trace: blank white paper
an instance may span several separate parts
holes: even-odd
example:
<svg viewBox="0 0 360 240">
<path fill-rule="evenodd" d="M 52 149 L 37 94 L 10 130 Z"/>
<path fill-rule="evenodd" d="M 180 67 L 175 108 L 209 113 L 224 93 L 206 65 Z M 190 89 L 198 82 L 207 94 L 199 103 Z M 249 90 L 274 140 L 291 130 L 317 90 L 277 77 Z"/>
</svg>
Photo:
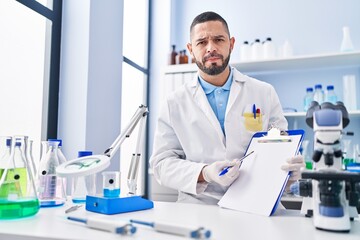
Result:
<svg viewBox="0 0 360 240">
<path fill-rule="evenodd" d="M 253 138 L 247 151 L 248 152 L 254 150 L 254 153 L 252 154 L 244 160 L 240 168 L 240 175 L 230 187 L 219 202 L 218 205 L 222 207 L 249 213 L 267 216 L 270 216 L 273 209 L 276 204 L 280 194 L 282 193 L 282 189 L 288 178 L 288 172 L 281 170 L 281 166 L 285 163 L 287 159 L 293 157 L 298 151 L 302 135 L 291 135 L 291 142 L 285 142 L 259 143 L 257 138 Z"/>
</svg>

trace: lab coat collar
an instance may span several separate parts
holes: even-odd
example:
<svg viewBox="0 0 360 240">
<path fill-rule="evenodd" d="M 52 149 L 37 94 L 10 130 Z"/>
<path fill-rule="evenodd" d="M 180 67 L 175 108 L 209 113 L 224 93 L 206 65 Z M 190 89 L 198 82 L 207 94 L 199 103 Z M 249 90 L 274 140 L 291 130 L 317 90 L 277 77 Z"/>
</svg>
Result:
<svg viewBox="0 0 360 240">
<path fill-rule="evenodd" d="M 247 80 L 247 77 L 234 68 L 232 68 L 233 74 L 233 84 L 232 84 L 226 109 L 225 118 L 226 120 L 226 116 L 234 104 L 237 98 L 238 97 L 240 96 L 242 87 Z"/>
</svg>

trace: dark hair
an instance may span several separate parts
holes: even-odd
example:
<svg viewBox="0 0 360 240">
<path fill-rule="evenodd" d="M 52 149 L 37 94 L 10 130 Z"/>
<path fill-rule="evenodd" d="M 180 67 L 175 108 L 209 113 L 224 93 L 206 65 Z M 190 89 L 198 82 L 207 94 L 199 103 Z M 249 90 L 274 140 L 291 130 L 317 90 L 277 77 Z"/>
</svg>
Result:
<svg viewBox="0 0 360 240">
<path fill-rule="evenodd" d="M 198 24 L 210 21 L 219 21 L 224 25 L 229 36 L 230 38 L 230 34 L 229 29 L 227 23 L 223 17 L 216 13 L 211 11 L 207 11 L 209 12 L 204 12 L 195 17 L 190 27 L 190 35 L 193 28 Z"/>
</svg>

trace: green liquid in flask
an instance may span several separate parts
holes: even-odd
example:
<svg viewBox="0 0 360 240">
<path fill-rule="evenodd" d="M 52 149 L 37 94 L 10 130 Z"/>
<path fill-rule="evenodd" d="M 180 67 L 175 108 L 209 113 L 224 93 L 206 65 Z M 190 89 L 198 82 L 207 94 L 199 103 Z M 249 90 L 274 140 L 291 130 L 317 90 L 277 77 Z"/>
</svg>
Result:
<svg viewBox="0 0 360 240">
<path fill-rule="evenodd" d="M 32 216 L 36 214 L 39 210 L 40 206 L 38 199 L 24 199 L 11 201 L 3 199 L 0 199 L 0 219 L 14 219 Z"/>
</svg>

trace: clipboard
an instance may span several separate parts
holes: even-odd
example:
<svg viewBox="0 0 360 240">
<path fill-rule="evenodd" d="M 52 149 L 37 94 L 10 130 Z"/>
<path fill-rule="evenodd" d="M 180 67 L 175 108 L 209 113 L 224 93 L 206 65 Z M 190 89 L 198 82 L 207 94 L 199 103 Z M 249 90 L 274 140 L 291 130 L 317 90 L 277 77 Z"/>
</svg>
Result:
<svg viewBox="0 0 360 240">
<path fill-rule="evenodd" d="M 305 134 L 304 130 L 291 130 L 287 131 L 290 140 L 286 141 L 261 141 L 266 139 L 267 132 L 258 132 L 254 134 L 248 146 L 246 153 L 253 151 L 255 152 L 243 162 L 240 168 L 240 174 L 217 204 L 220 206 L 226 208 L 254 214 L 266 216 L 271 216 L 276 210 L 290 175 L 291 174 L 281 170 L 281 166 L 286 162 L 286 159 L 297 155 Z"/>
</svg>

